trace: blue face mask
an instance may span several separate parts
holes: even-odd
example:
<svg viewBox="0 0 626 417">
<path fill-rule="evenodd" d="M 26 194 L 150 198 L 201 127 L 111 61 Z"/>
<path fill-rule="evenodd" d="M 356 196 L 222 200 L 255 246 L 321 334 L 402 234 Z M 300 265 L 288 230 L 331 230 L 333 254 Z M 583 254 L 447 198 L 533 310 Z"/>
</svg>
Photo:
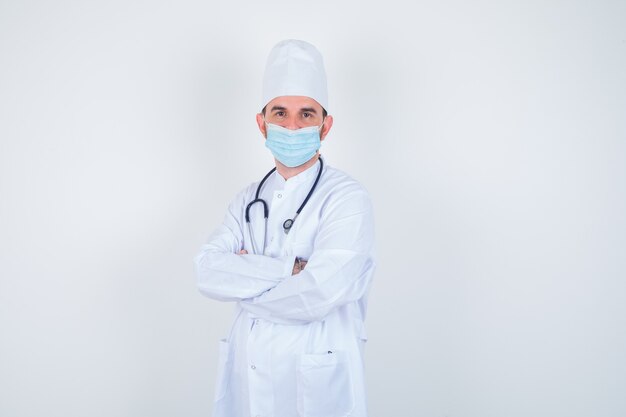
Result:
<svg viewBox="0 0 626 417">
<path fill-rule="evenodd" d="M 322 126 L 311 126 L 295 130 L 291 130 L 277 125 L 266 122 L 266 127 L 267 136 L 265 146 L 270 149 L 275 158 L 287 167 L 294 167 L 299 166 L 310 160 L 321 147 L 320 132 Z"/>
</svg>

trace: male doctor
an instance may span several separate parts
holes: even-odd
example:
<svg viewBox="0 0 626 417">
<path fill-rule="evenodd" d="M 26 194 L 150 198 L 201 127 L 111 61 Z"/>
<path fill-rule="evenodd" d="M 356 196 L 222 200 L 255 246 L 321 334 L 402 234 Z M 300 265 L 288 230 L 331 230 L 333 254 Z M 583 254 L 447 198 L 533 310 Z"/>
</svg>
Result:
<svg viewBox="0 0 626 417">
<path fill-rule="evenodd" d="M 364 324 L 368 294 L 374 269 L 374 236 L 372 207 L 367 193 L 359 183 L 344 173 L 328 165 L 317 151 L 333 125 L 333 117 L 327 114 L 328 104 L 326 78 L 322 56 L 314 46 L 303 41 L 287 40 L 278 43 L 269 54 L 264 76 L 262 111 L 255 117 L 267 148 L 273 153 L 276 167 L 261 181 L 252 184 L 239 193 L 229 205 L 223 224 L 213 233 L 196 258 L 198 288 L 201 293 L 216 300 L 235 302 L 235 318 L 228 338 L 221 341 L 213 417 L 333 417 L 346 416 L 363 417 L 367 415 L 363 363 L 363 350 L 366 339 Z"/>
</svg>

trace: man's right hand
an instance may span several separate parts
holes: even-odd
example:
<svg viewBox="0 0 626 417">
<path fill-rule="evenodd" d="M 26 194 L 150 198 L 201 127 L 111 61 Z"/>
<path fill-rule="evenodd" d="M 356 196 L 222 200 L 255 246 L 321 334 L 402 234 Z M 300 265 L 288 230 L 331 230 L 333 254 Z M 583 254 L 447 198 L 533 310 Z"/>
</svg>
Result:
<svg viewBox="0 0 626 417">
<path fill-rule="evenodd" d="M 295 275 L 302 271 L 305 267 L 307 263 L 307 261 L 303 260 L 298 257 L 296 257 L 294 264 L 293 270 L 292 271 L 292 275 Z"/>
</svg>

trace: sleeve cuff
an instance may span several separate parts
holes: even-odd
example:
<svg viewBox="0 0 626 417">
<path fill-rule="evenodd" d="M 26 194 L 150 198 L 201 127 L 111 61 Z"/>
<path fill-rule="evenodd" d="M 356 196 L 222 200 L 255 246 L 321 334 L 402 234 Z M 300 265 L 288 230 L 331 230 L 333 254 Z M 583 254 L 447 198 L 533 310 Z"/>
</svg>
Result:
<svg viewBox="0 0 626 417">
<path fill-rule="evenodd" d="M 295 262 L 295 256 L 285 256 L 280 259 L 284 259 L 285 263 L 285 267 L 283 272 L 283 276 L 287 277 L 292 275 L 293 269 Z"/>
</svg>

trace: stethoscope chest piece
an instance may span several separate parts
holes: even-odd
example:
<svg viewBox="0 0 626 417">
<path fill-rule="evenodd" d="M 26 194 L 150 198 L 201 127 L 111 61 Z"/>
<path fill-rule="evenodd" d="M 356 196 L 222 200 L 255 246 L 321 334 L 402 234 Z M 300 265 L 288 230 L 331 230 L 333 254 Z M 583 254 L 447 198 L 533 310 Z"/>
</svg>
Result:
<svg viewBox="0 0 626 417">
<path fill-rule="evenodd" d="M 288 234 L 294 222 L 294 219 L 288 219 L 284 221 L 283 226 L 283 227 L 285 234 Z"/>
</svg>

